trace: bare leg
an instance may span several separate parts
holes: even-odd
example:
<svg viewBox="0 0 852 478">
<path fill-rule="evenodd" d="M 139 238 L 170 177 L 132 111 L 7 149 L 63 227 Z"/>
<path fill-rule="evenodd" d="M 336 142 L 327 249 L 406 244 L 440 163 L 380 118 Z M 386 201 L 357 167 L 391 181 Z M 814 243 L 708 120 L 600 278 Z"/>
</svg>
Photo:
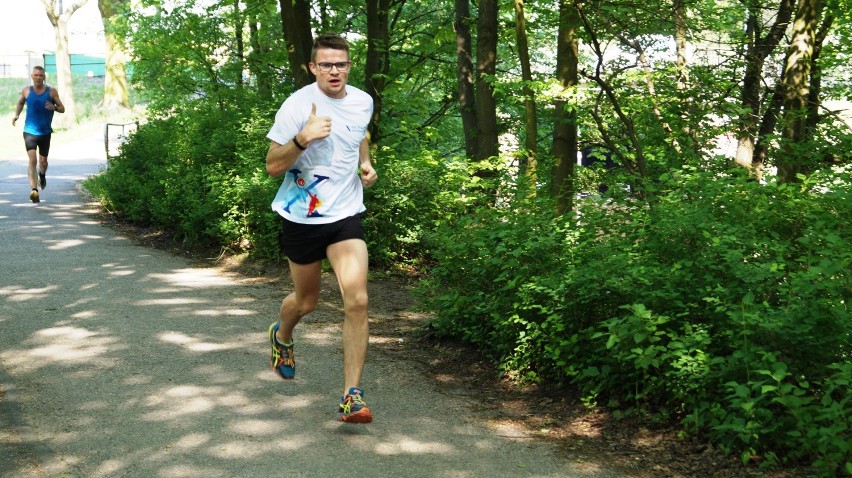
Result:
<svg viewBox="0 0 852 478">
<path fill-rule="evenodd" d="M 320 287 L 321 269 L 322 262 L 318 261 L 314 263 L 305 265 L 296 264 L 291 261 L 289 265 L 294 290 L 283 299 L 279 312 L 279 327 L 276 337 L 280 343 L 291 343 L 293 338 L 293 330 L 303 316 L 316 309 Z"/>
<path fill-rule="evenodd" d="M 359 239 L 352 239 L 329 245 L 327 252 L 338 281 L 343 299 L 344 307 L 343 341 L 344 355 L 344 395 L 353 387 L 360 387 L 369 339 L 368 316 L 368 295 L 367 291 L 368 273 L 368 254 L 365 242 Z"/>
<path fill-rule="evenodd" d="M 39 158 L 39 170 L 42 175 L 45 175 L 48 167 L 48 159 L 46 156 L 40 155 Z"/>
<path fill-rule="evenodd" d="M 29 161 L 28 164 L 28 176 L 29 182 L 31 189 L 37 189 L 38 185 L 37 166 L 37 158 L 36 149 L 27 151 Z"/>
</svg>

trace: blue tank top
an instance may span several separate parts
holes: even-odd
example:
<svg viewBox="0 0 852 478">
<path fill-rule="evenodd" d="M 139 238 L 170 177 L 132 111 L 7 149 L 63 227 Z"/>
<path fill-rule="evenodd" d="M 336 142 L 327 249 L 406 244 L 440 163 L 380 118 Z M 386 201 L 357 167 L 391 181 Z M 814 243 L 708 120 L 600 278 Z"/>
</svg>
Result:
<svg viewBox="0 0 852 478">
<path fill-rule="evenodd" d="M 24 129 L 24 133 L 40 136 L 52 134 L 52 121 L 54 114 L 54 110 L 48 110 L 45 106 L 45 102 L 52 102 L 50 95 L 50 87 L 46 85 L 45 90 L 42 94 L 36 94 L 32 85 L 26 99 L 27 111 Z"/>
</svg>

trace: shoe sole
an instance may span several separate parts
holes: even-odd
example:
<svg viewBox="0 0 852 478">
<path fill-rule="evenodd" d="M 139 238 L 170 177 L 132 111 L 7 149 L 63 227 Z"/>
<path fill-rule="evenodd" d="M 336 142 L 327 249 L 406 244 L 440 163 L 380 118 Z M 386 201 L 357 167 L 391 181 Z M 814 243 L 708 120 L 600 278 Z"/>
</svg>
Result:
<svg viewBox="0 0 852 478">
<path fill-rule="evenodd" d="M 295 373 L 293 377 L 288 377 L 282 374 L 275 365 L 275 360 L 274 355 L 270 355 L 270 365 L 272 369 L 278 376 L 284 380 L 289 381 L 293 380 L 295 377 Z M 274 330 L 275 322 L 269 326 L 269 337 L 270 345 L 274 350 L 275 336 L 275 328 Z"/>
<path fill-rule="evenodd" d="M 38 192 L 36 191 L 32 191 L 29 197 L 33 203 L 38 203 L 40 202 L 40 198 Z"/>
</svg>

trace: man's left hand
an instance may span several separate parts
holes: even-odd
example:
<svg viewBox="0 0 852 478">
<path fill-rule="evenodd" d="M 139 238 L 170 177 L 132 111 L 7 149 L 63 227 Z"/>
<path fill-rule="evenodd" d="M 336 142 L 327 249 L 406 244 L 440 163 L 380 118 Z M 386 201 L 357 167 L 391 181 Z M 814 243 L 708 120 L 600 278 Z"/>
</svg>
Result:
<svg viewBox="0 0 852 478">
<path fill-rule="evenodd" d="M 368 188 L 375 184 L 378 178 L 377 174 L 375 170 L 371 164 L 362 164 L 360 168 L 360 177 L 362 184 L 366 188 Z"/>
</svg>

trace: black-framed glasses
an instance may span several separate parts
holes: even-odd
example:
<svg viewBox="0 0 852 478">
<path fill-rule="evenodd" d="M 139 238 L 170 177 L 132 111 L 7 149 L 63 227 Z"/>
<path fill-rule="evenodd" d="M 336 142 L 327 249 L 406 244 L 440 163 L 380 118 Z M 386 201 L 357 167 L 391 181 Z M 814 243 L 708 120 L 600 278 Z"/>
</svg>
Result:
<svg viewBox="0 0 852 478">
<path fill-rule="evenodd" d="M 317 63 L 318 69 L 322 72 L 331 72 L 332 68 L 336 68 L 340 72 L 348 72 L 351 66 L 351 62 L 347 61 L 345 62 L 338 62 L 334 63 L 328 62 L 323 62 Z"/>
</svg>

